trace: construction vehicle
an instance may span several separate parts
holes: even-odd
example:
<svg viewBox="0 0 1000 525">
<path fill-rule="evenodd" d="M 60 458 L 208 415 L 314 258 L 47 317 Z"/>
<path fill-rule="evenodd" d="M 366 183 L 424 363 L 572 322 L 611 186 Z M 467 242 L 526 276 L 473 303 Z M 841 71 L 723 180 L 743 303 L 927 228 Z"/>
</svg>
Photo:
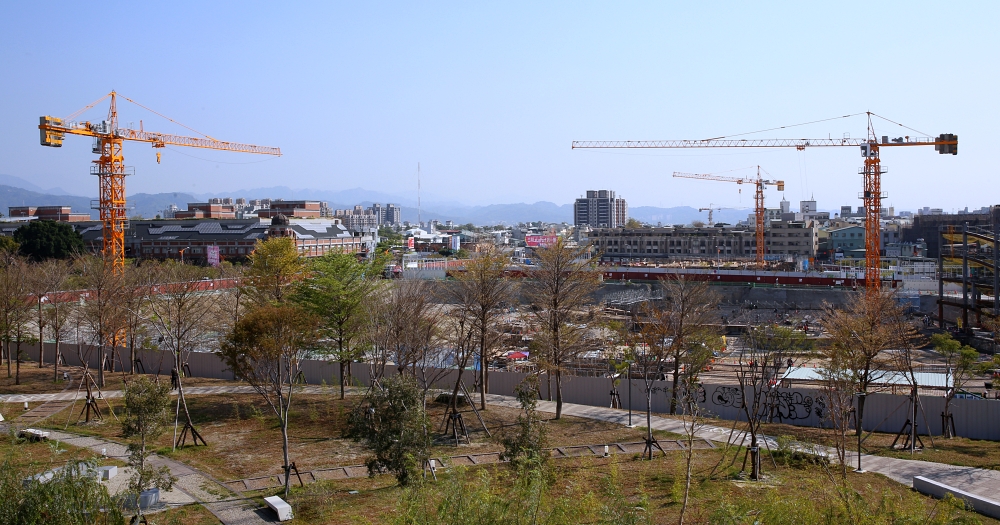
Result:
<svg viewBox="0 0 1000 525">
<path fill-rule="evenodd" d="M 88 136 L 94 138 L 93 153 L 100 155 L 91 167 L 90 174 L 98 176 L 100 192 L 97 207 L 103 227 L 103 253 L 112 261 L 114 273 L 120 274 L 124 269 L 124 235 L 127 223 L 127 214 L 125 194 L 125 177 L 134 174 L 134 169 L 125 166 L 122 149 L 125 140 L 150 143 L 153 148 L 161 149 L 169 145 L 281 156 L 280 148 L 258 146 L 222 141 L 203 134 L 204 138 L 182 136 L 144 131 L 140 120 L 140 129 L 120 128 L 117 109 L 117 93 L 113 91 L 66 118 L 41 116 L 39 125 L 41 146 L 61 147 L 66 134 Z M 73 120 L 110 96 L 110 106 L 107 119 L 99 122 Z M 125 97 L 120 97 L 153 113 L 160 114 Z M 156 151 L 157 163 L 161 161 L 161 153 Z"/>
<path fill-rule="evenodd" d="M 784 191 L 784 181 L 778 180 L 766 180 L 761 177 L 761 167 L 757 166 L 757 178 L 724 176 L 712 174 L 699 174 L 674 172 L 673 177 L 689 178 L 730 182 L 741 184 L 754 184 L 756 189 L 755 196 L 755 222 L 756 256 L 755 261 L 759 269 L 763 268 L 765 263 L 765 247 L 764 234 L 766 226 L 765 216 L 766 210 L 764 202 L 764 187 L 770 185 L 777 186 L 778 191 Z M 711 223 L 711 214 L 709 219 Z"/>
<path fill-rule="evenodd" d="M 903 125 L 870 112 L 864 112 L 868 119 L 867 135 L 864 139 L 840 138 L 810 139 L 737 139 L 722 137 L 700 140 L 602 141 L 574 141 L 571 148 L 623 148 L 628 149 L 673 148 L 792 148 L 801 151 L 811 147 L 841 147 L 846 146 L 859 147 L 864 160 L 864 167 L 858 170 L 864 179 L 864 191 L 859 196 L 864 202 L 865 208 L 866 262 L 865 283 L 869 292 L 877 292 L 881 285 L 880 226 L 881 201 L 886 197 L 881 190 L 881 176 L 887 171 L 880 165 L 880 149 L 890 147 L 931 146 L 940 154 L 957 155 L 958 136 L 954 134 L 941 134 L 937 137 L 915 137 L 907 136 L 892 138 L 884 134 L 879 141 L 872 124 L 872 117 L 881 118 L 893 124 L 915 131 Z M 846 115 L 838 118 L 846 118 L 856 115 Z"/>
</svg>

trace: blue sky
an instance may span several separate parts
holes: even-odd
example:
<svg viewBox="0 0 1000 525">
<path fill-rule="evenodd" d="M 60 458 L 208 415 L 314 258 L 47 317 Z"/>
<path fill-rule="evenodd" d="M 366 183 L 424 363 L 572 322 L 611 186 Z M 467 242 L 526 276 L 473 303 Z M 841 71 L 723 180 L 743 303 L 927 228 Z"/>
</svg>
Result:
<svg viewBox="0 0 1000 525">
<path fill-rule="evenodd" d="M 164 151 L 160 166 L 146 144 L 126 144 L 126 162 L 137 170 L 128 181 L 128 193 L 179 191 L 202 193 L 278 185 L 335 190 L 355 187 L 414 196 L 417 161 L 421 163 L 425 197 L 474 204 L 547 201 L 565 204 L 588 189 L 614 188 L 633 205 L 752 206 L 752 196 L 733 185 L 671 178 L 672 171 L 720 172 L 759 164 L 787 184 L 785 195 L 793 203 L 814 193 L 822 210 L 859 204 L 861 156 L 855 149 L 742 151 L 726 150 L 572 151 L 569 143 L 579 139 L 698 139 L 798 123 L 869 110 L 930 134 L 959 133 L 959 156 L 939 155 L 930 148 L 900 148 L 883 152 L 885 201 L 899 210 L 927 206 L 949 209 L 1000 204 L 991 123 L 997 118 L 997 2 L 882 2 L 870 4 L 787 2 L 465 2 L 445 3 L 315 2 L 3 2 L 0 11 L 0 172 L 81 194 L 96 195 L 96 180 L 89 176 L 90 140 L 70 136 L 61 150 L 38 146 L 37 117 L 69 115 L 112 89 L 189 126 L 219 139 L 282 147 L 281 159 L 177 147 Z M 864 136 L 863 116 L 756 135 L 762 137 Z M 152 130 L 185 134 L 190 132 L 126 102 L 120 106 L 121 121 Z M 878 134 L 901 135 L 900 128 L 877 122 Z M 107 106 L 86 114 L 100 120 Z M 771 190 L 768 203 L 776 205 L 779 194 Z"/>
</svg>

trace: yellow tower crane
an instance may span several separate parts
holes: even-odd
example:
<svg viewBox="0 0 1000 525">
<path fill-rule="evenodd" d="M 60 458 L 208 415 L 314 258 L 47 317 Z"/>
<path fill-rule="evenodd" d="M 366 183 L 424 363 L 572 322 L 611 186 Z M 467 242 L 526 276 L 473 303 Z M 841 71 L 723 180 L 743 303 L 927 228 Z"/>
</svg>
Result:
<svg viewBox="0 0 1000 525">
<path fill-rule="evenodd" d="M 621 148 L 632 149 L 663 148 L 778 148 L 790 147 L 801 151 L 811 147 L 840 147 L 847 146 L 860 147 L 865 167 L 858 169 L 864 180 L 864 191 L 859 195 L 865 205 L 866 282 L 867 290 L 877 292 L 881 284 L 880 231 L 881 201 L 886 196 L 881 190 L 881 177 L 885 170 L 880 164 L 879 149 L 889 147 L 932 146 L 940 154 L 957 155 L 958 136 L 954 134 L 941 134 L 937 137 L 915 137 L 907 136 L 892 138 L 884 134 L 879 141 L 875 133 L 871 116 L 881 118 L 895 125 L 907 127 L 870 112 L 866 112 L 868 119 L 867 137 L 860 139 L 845 138 L 797 139 L 737 139 L 722 137 L 697 140 L 657 140 L 635 141 L 628 140 L 610 141 L 574 141 L 571 148 Z M 793 126 L 783 126 L 764 131 L 787 128 Z"/>
<path fill-rule="evenodd" d="M 713 211 L 720 211 L 734 208 L 722 207 L 714 207 L 714 204 L 710 203 L 709 207 L 701 208 L 698 209 L 699 212 L 708 211 L 708 225 L 712 227 L 715 223 L 713 221 Z"/>
<path fill-rule="evenodd" d="M 281 156 L 280 148 L 259 146 L 221 141 L 206 135 L 202 138 L 143 131 L 140 121 L 140 129 L 119 128 L 117 105 L 118 94 L 113 91 L 66 118 L 41 116 L 39 125 L 41 146 L 61 147 L 66 134 L 94 137 L 93 153 L 101 155 L 91 166 L 91 174 L 98 177 L 100 190 L 98 208 L 103 226 L 103 254 L 112 261 L 114 272 L 120 274 L 124 268 L 124 235 L 127 221 L 125 193 L 125 176 L 135 174 L 132 169 L 125 166 L 122 150 L 125 140 L 150 143 L 153 148 L 163 148 L 169 145 Z M 107 119 L 99 122 L 79 122 L 72 120 L 110 96 L 110 106 Z M 121 97 L 143 108 L 152 111 L 126 97 Z M 161 156 L 157 151 L 156 155 L 158 164 Z"/>
<path fill-rule="evenodd" d="M 756 265 L 762 269 L 764 265 L 765 244 L 764 240 L 765 222 L 764 187 L 768 185 L 775 185 L 779 191 L 784 191 L 784 181 L 776 180 L 766 180 L 761 177 L 761 169 L 758 165 L 756 178 L 723 176 L 712 174 L 699 174 L 676 172 L 672 173 L 674 177 L 689 178 L 730 182 L 734 182 L 738 184 L 754 184 L 756 188 L 755 197 L 755 208 L 756 228 L 755 232 L 756 246 Z"/>
</svg>

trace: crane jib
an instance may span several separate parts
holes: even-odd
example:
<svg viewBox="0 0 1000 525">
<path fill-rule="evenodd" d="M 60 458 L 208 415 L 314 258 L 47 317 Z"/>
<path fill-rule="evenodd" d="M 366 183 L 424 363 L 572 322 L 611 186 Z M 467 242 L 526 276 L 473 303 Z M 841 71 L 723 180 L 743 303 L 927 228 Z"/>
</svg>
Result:
<svg viewBox="0 0 1000 525">
<path fill-rule="evenodd" d="M 860 146 L 871 144 L 876 144 L 880 147 L 913 146 L 944 145 L 957 145 L 957 140 L 941 140 L 940 138 L 924 137 L 909 138 L 897 140 L 877 142 L 859 138 L 795 139 L 718 139 L 696 140 L 659 140 L 637 141 L 626 140 L 610 141 L 573 141 L 572 149 L 603 148 L 642 149 L 647 148 L 714 148 L 751 147 L 770 148 L 793 147 L 800 149 L 810 147 Z"/>
</svg>

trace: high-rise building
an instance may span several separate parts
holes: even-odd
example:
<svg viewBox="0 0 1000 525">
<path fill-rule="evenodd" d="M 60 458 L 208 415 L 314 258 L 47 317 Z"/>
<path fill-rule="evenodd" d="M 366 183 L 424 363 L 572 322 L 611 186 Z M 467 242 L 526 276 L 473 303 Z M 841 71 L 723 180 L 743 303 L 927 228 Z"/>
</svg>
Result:
<svg viewBox="0 0 1000 525">
<path fill-rule="evenodd" d="M 625 226 L 628 217 L 627 204 L 624 198 L 616 198 L 615 192 L 611 190 L 588 190 L 585 197 L 577 198 L 574 204 L 574 225 L 579 226 L 587 225 L 593 227 L 617 228 Z"/>
<path fill-rule="evenodd" d="M 401 219 L 401 207 L 391 203 L 386 205 L 385 212 L 385 217 L 383 221 L 385 223 L 393 225 L 398 225 L 402 222 Z"/>
</svg>

